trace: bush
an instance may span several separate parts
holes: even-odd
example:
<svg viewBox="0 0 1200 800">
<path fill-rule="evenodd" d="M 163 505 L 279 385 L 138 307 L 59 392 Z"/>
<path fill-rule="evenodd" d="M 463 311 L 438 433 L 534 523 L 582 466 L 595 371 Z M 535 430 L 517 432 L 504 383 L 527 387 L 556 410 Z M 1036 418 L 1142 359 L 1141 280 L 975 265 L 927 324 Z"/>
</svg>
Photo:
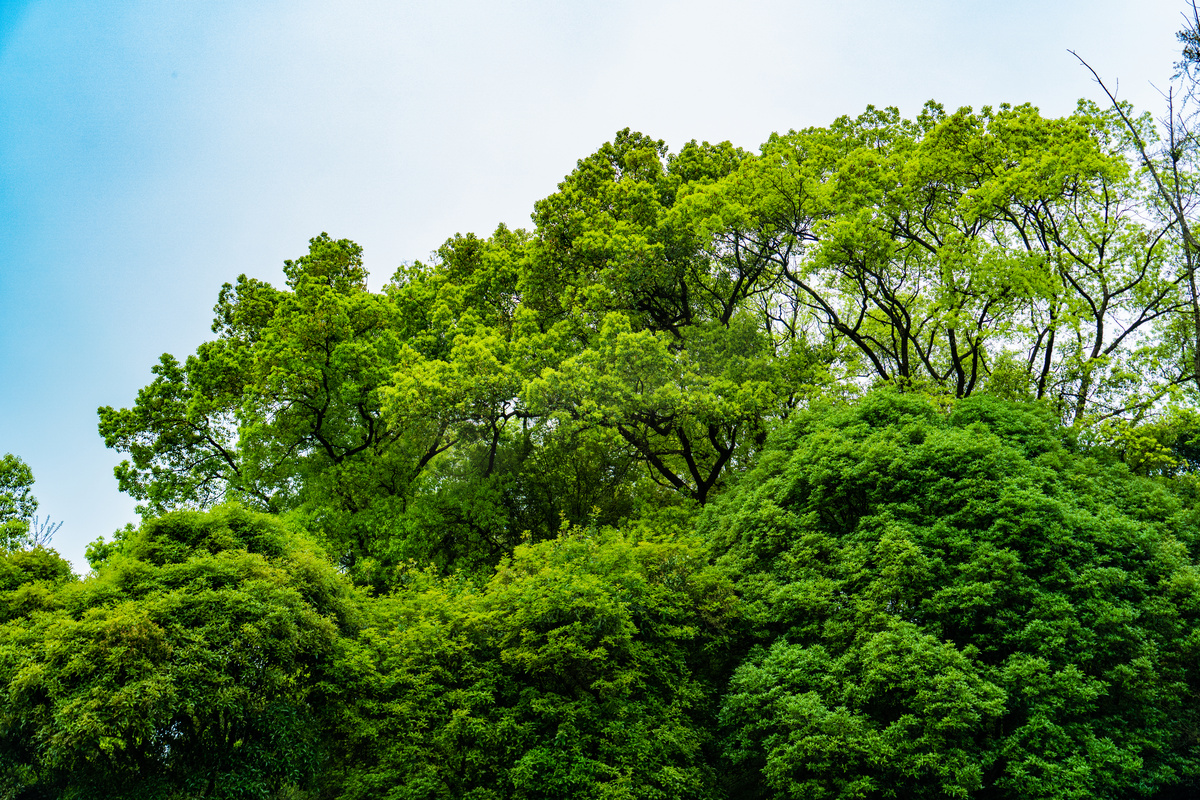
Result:
<svg viewBox="0 0 1200 800">
<path fill-rule="evenodd" d="M 918 396 L 880 392 L 836 413 L 799 418 L 774 438 L 758 464 L 730 493 L 707 509 L 702 527 L 735 577 L 745 603 L 748 651 L 734 673 L 721 713 L 733 794 L 748 797 L 926 797 L 1107 798 L 1142 796 L 1193 781 L 1198 772 L 1196 691 L 1200 686 L 1200 574 L 1196 569 L 1192 519 L 1160 484 L 1071 450 L 1064 434 L 1038 406 L 978 397 L 959 403 L 948 415 Z"/>
</svg>

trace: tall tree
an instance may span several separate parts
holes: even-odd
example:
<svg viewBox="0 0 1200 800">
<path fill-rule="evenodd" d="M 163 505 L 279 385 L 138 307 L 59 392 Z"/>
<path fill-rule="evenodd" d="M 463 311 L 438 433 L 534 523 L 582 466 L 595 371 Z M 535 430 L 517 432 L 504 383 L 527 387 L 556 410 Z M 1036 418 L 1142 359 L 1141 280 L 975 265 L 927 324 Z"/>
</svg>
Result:
<svg viewBox="0 0 1200 800">
<path fill-rule="evenodd" d="M 39 504 L 31 492 L 34 481 L 32 472 L 26 463 L 18 457 L 11 454 L 5 454 L 0 460 L 0 550 L 9 550 L 21 547 L 29 543 L 30 535 L 30 523 Z"/>
<path fill-rule="evenodd" d="M 129 409 L 100 408 L 100 429 L 108 446 L 131 454 L 116 470 L 122 488 L 143 502 L 142 512 L 153 515 L 178 507 L 204 507 L 231 498 L 271 512 L 308 507 L 311 522 L 326 535 L 331 547 L 352 559 L 372 551 L 372 538 L 430 460 L 448 446 L 445 424 L 434 418 L 407 419 L 383 414 L 383 389 L 412 348 L 406 343 L 399 308 L 391 297 L 368 292 L 360 247 L 324 234 L 311 241 L 308 255 L 285 263 L 286 291 L 244 276 L 221 290 L 213 330 L 217 338 L 200 346 L 182 365 L 166 354 L 154 370 L 156 377 Z"/>
<path fill-rule="evenodd" d="M 1200 391 L 1200 282 L 1196 276 L 1200 264 L 1200 242 L 1194 229 L 1198 199 L 1196 180 L 1198 157 L 1195 132 L 1198 68 L 1200 64 L 1200 7 L 1192 0 L 1183 15 L 1184 26 L 1176 35 L 1182 46 L 1173 81 L 1164 94 L 1166 109 L 1155 128 L 1146 116 L 1137 117 L 1128 104 L 1120 101 L 1094 68 L 1075 51 L 1070 51 L 1092 75 L 1110 102 L 1112 111 L 1125 127 L 1137 163 L 1147 177 L 1151 187 L 1152 209 L 1172 232 L 1178 243 L 1178 258 L 1174 268 L 1178 280 L 1186 286 L 1189 315 L 1182 329 L 1187 373 Z"/>
<path fill-rule="evenodd" d="M 1027 106 L 947 113 L 931 103 L 915 122 L 903 120 L 895 110 L 870 109 L 856 119 L 842 118 L 830 126 L 772 137 L 761 156 L 744 160 L 736 173 L 702 191 L 713 236 L 760 254 L 784 280 L 764 309 L 774 328 L 787 338 L 810 332 L 842 354 L 864 380 L 943 386 L 962 398 L 983 386 L 998 368 L 1016 369 L 1031 395 L 1057 398 L 1066 417 L 1120 412 L 1181 379 L 1168 373 L 1152 387 L 1138 386 L 1120 398 L 1097 395 L 1097 375 L 1129 373 L 1117 363 L 1163 330 L 1184 306 L 1181 277 L 1164 266 L 1170 252 L 1161 230 L 1147 229 L 1137 215 L 1141 189 L 1126 162 L 1127 139 L 1107 116 L 1088 106 L 1072 117 L 1049 121 Z"/>
<path fill-rule="evenodd" d="M 771 424 L 797 402 L 797 387 L 813 383 L 822 366 L 820 356 L 798 341 L 784 348 L 758 324 L 754 302 L 781 280 L 772 263 L 740 248 L 715 245 L 694 206 L 682 201 L 698 187 L 714 184 L 734 172 L 747 155 L 727 144 L 690 143 L 671 156 L 663 143 L 627 130 L 578 165 L 554 194 L 537 204 L 534 217 L 537 227 L 522 287 L 537 326 L 528 340 L 543 355 L 541 373 L 526 388 L 524 399 L 540 414 L 553 415 L 575 430 L 614 434 L 645 465 L 648 475 L 668 490 L 703 504 L 722 483 L 731 465 L 745 459 L 761 442 Z"/>
</svg>

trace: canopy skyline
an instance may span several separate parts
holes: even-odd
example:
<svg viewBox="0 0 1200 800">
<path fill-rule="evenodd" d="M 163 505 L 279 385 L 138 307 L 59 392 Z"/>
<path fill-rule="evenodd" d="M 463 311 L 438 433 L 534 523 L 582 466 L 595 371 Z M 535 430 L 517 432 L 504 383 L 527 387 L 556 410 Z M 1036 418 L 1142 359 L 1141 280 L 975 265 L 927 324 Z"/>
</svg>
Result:
<svg viewBox="0 0 1200 800">
<path fill-rule="evenodd" d="M 0 450 L 22 456 L 34 470 L 41 514 L 65 523 L 54 545 L 82 571 L 85 544 L 135 519 L 132 501 L 118 493 L 111 469 L 121 455 L 106 450 L 96 431 L 96 407 L 129 405 L 162 351 L 183 358 L 206 338 L 218 288 L 241 272 L 280 284 L 282 260 L 303 254 L 307 240 L 325 230 L 363 245 L 374 290 L 403 262 L 422 259 L 455 231 L 489 233 L 498 222 L 524 227 L 535 200 L 549 194 L 579 159 L 628 125 L 678 148 L 689 139 L 730 142 L 753 151 L 772 132 L 823 124 L 873 103 L 913 115 L 928 98 L 947 106 L 1031 102 L 1048 115 L 1069 114 L 1079 96 L 1100 100 L 1099 89 L 1066 49 L 1074 49 L 1141 111 L 1157 112 L 1175 60 L 1180 6 L 1175 2 L 981 6 L 942 2 L 900 6 L 880 1 L 833 9 L 813 4 L 751 3 L 734 13 L 718 3 L 582 4 L 564 10 L 548 3 L 522 3 L 507 11 L 482 3 L 392 5 L 354 2 L 332 10 L 313 3 L 217 4 L 203 8 L 48 1 L 6 5 L 0 15 L 0 218 L 14 252 L 0 276 L 5 325 L 0 350 Z"/>
</svg>

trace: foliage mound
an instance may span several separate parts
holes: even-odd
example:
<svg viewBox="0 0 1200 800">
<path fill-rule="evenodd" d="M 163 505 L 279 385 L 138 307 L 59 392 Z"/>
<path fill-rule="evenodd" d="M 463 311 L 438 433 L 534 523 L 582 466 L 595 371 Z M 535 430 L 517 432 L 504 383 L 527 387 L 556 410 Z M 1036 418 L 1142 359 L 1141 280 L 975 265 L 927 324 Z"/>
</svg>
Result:
<svg viewBox="0 0 1200 800">
<path fill-rule="evenodd" d="M 1132 474 L 1124 464 L 1080 454 L 1043 407 L 980 396 L 958 403 L 949 411 L 921 396 L 879 391 L 851 408 L 803 415 L 774 438 L 759 462 L 732 491 L 707 509 L 703 527 L 743 594 L 746 656 L 733 673 L 721 710 L 726 756 L 735 768 L 734 797 L 928 797 L 1090 798 L 1152 795 L 1158 788 L 1194 781 L 1200 764 L 1196 750 L 1200 596 L 1194 548 L 1197 519 L 1158 483 Z"/>
<path fill-rule="evenodd" d="M 320 768 L 340 687 L 331 672 L 338 653 L 359 623 L 351 589 L 326 560 L 286 533 L 275 517 L 226 506 L 210 513 L 176 512 L 150 522 L 132 534 L 87 581 L 64 581 L 70 567 L 50 551 L 15 552 L 0 559 L 0 575 L 24 576 L 24 581 L 0 594 L 0 605 L 25 612 L 0 628 L 0 795 L 7 797 L 266 797 L 283 787 L 311 783 Z M 41 602 L 32 608 L 29 598 L 36 592 Z"/>
<path fill-rule="evenodd" d="M 707 798 L 716 784 L 713 715 L 716 688 L 709 679 L 710 647 L 723 640 L 734 602 L 728 582 L 708 565 L 696 543 L 670 532 L 573 529 L 550 541 L 518 546 L 486 583 L 473 585 L 423 572 L 410 573 L 406 586 L 381 601 L 381 626 L 365 634 L 360 676 L 368 702 L 358 708 L 345 764 L 349 766 L 344 798 L 455 798 Z"/>
</svg>

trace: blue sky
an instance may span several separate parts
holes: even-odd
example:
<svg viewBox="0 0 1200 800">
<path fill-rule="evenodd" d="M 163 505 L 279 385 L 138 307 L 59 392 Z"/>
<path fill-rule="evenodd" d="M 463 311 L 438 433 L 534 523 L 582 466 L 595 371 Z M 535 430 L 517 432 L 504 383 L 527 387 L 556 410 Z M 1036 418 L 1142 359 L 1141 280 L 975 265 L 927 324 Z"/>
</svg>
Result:
<svg viewBox="0 0 1200 800">
<path fill-rule="evenodd" d="M 162 351 L 184 357 L 206 338 L 219 285 L 243 273 L 280 283 L 282 260 L 305 253 L 307 239 L 323 231 L 360 242 L 377 289 L 401 262 L 422 259 L 454 232 L 490 232 L 498 222 L 525 226 L 534 201 L 550 192 L 575 162 L 627 125 L 678 146 L 692 138 L 756 148 L 771 132 L 826 123 L 873 103 L 913 114 L 931 97 L 948 106 L 1032 102 L 1049 115 L 1068 114 L 1079 97 L 1099 98 L 1089 76 L 1066 51 L 1075 48 L 1142 110 L 1157 111 L 1174 62 L 1182 2 L 1090 0 L 779 2 L 403 2 L 0 2 L 0 234 L 6 250 L 0 264 L 0 451 L 21 455 L 34 469 L 41 513 L 64 522 L 54 544 L 83 571 L 85 543 L 134 520 L 133 503 L 118 493 L 111 469 L 121 456 L 106 450 L 95 429 L 98 405 L 129 406 Z"/>
</svg>

